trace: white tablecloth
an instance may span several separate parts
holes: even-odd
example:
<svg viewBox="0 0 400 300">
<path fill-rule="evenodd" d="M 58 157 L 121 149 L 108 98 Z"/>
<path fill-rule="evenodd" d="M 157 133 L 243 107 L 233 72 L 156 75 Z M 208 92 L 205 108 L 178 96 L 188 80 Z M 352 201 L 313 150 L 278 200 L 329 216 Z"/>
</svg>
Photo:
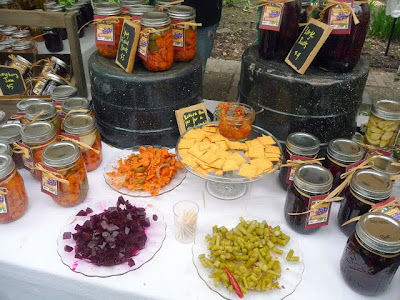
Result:
<svg viewBox="0 0 400 300">
<path fill-rule="evenodd" d="M 97 170 L 89 173 L 90 190 L 87 198 L 83 204 L 74 208 L 66 208 L 59 206 L 48 196 L 40 192 L 39 182 L 35 181 L 26 170 L 21 170 L 29 196 L 29 207 L 25 215 L 19 220 L 9 224 L 0 225 L 0 300 L 7 300 L 30 299 L 28 300 L 101 299 L 223 299 L 218 295 L 210 290 L 199 277 L 192 262 L 191 246 L 178 243 L 174 237 L 172 207 L 179 200 L 193 200 L 200 206 L 199 223 L 203 224 L 211 217 L 220 216 L 220 225 L 224 225 L 224 215 L 248 213 L 284 223 L 283 210 L 286 193 L 278 185 L 276 173 L 253 184 L 245 196 L 241 199 L 230 201 L 219 200 L 206 193 L 204 180 L 188 173 L 182 184 L 172 191 L 164 195 L 147 199 L 163 212 L 167 225 L 167 236 L 161 249 L 152 260 L 138 269 L 121 276 L 106 278 L 92 278 L 73 272 L 61 262 L 56 250 L 56 239 L 60 233 L 60 229 L 69 217 L 81 209 L 104 199 L 117 199 L 118 193 L 109 188 L 103 178 L 104 164 L 114 157 L 120 150 L 104 145 L 104 161 Z M 335 203 L 331 217 L 331 223 L 313 234 L 307 236 L 289 232 L 291 236 L 299 241 L 302 249 L 305 268 L 302 281 L 293 294 L 287 297 L 288 300 L 296 299 L 347 299 L 371 299 L 356 294 L 343 282 L 339 269 L 339 261 L 347 239 L 339 230 L 336 218 L 338 206 Z M 399 299 L 399 271 L 388 290 L 374 299 Z M 205 206 L 202 197 L 202 192 L 205 196 Z"/>
</svg>

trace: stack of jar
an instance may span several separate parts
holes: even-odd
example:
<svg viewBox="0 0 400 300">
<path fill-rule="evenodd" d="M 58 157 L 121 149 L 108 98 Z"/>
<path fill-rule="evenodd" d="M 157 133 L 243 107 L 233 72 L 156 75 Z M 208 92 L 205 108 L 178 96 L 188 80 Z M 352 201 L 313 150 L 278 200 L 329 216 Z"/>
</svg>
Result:
<svg viewBox="0 0 400 300">
<path fill-rule="evenodd" d="M 195 22 L 195 11 L 192 7 L 180 5 L 172 6 L 168 8 L 168 13 L 164 12 L 154 12 L 155 8 L 151 6 L 142 5 L 130 7 L 130 13 L 133 19 L 138 21 L 139 17 L 142 28 L 142 32 L 138 48 L 138 55 L 142 58 L 144 66 L 151 71 L 164 71 L 170 69 L 174 61 L 188 61 L 194 59 L 196 52 L 196 42 L 197 38 Z M 121 17 L 121 8 L 119 5 L 110 3 L 102 3 L 95 6 L 95 20 L 106 19 L 106 20 L 96 23 L 96 35 L 95 40 L 99 53 L 105 57 L 114 58 L 117 53 L 123 21 Z M 109 23 L 106 18 L 110 19 Z"/>
</svg>

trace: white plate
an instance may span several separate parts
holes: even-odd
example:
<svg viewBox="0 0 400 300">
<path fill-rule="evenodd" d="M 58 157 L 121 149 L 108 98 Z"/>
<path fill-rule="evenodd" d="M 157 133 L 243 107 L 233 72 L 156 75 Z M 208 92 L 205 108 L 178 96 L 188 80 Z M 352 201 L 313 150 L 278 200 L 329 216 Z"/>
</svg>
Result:
<svg viewBox="0 0 400 300">
<path fill-rule="evenodd" d="M 134 197 L 152 197 L 151 193 L 147 191 L 133 190 L 123 187 L 117 189 L 112 183 L 110 177 L 106 174 L 115 171 L 115 168 L 119 166 L 118 162 L 120 158 L 125 159 L 133 153 L 138 153 L 138 151 L 134 151 L 130 149 L 122 151 L 116 158 L 108 162 L 104 169 L 104 177 L 107 184 L 114 190 L 122 194 L 127 195 Z M 182 167 L 177 173 L 170 183 L 161 188 L 158 194 L 159 195 L 166 193 L 174 189 L 182 183 L 186 176 L 186 170 Z M 169 148 L 168 151 L 174 153 Z"/>
<path fill-rule="evenodd" d="M 304 271 L 304 264 L 302 260 L 303 257 L 298 243 L 293 238 L 292 237 L 289 242 L 284 248 L 278 247 L 284 249 L 284 255 L 276 255 L 281 265 L 281 278 L 278 279 L 279 286 L 284 286 L 284 289 L 256 292 L 258 291 L 249 291 L 244 297 L 245 299 L 260 300 L 280 300 L 293 293 L 302 280 L 302 275 Z M 209 288 L 217 293 L 221 296 L 227 299 L 240 299 L 235 292 L 231 292 L 221 284 L 219 287 L 215 287 L 213 279 L 208 276 L 211 274 L 211 269 L 203 267 L 198 257 L 201 254 L 206 254 L 207 258 L 211 252 L 207 249 L 208 244 L 205 240 L 205 236 L 208 234 L 212 235 L 212 225 L 224 226 L 229 230 L 236 226 L 240 222 L 238 217 L 242 216 L 247 221 L 252 220 L 263 221 L 265 218 L 249 215 L 227 216 L 224 215 L 224 220 L 222 225 L 221 219 L 215 218 L 215 220 L 207 220 L 206 224 L 200 224 L 198 227 L 198 231 L 192 248 L 193 258 L 193 262 L 201 279 L 206 283 Z M 286 259 L 286 253 L 293 248 L 295 256 L 300 256 L 300 262 L 288 262 Z M 289 230 L 277 222 L 266 220 L 270 226 L 280 225 L 282 232 L 288 234 Z"/>
<path fill-rule="evenodd" d="M 83 274 L 87 276 L 102 277 L 106 277 L 120 275 L 139 268 L 154 257 L 161 247 L 166 235 L 166 225 L 162 213 L 151 205 L 137 199 L 128 201 L 133 205 L 139 207 L 144 207 L 146 210 L 146 215 L 150 221 L 150 227 L 146 227 L 146 232 L 147 240 L 144 248 L 139 251 L 136 255 L 132 257 L 136 265 L 129 267 L 128 262 L 113 266 L 98 266 L 92 263 L 87 260 L 75 258 L 75 249 L 70 252 L 66 252 L 63 248 L 67 245 L 75 248 L 76 243 L 73 238 L 63 240 L 63 233 L 66 232 L 76 233 L 75 227 L 77 224 L 81 225 L 93 215 L 98 214 L 110 207 L 116 207 L 117 199 L 100 202 L 90 206 L 93 212 L 87 216 L 72 216 L 61 230 L 60 235 L 57 240 L 58 247 L 57 250 L 61 258 L 62 262 L 75 272 Z M 152 218 L 155 213 L 158 217 L 156 222 Z M 86 206 L 82 206 L 82 210 L 86 210 Z"/>
</svg>

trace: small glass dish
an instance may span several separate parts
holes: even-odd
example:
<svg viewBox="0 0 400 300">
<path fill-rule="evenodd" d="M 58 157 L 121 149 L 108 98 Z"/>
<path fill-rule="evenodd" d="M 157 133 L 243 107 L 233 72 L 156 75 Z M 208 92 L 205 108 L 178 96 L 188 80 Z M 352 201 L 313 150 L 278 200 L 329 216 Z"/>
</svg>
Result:
<svg viewBox="0 0 400 300">
<path fill-rule="evenodd" d="M 251 106 L 241 103 L 220 102 L 215 111 L 215 116 L 219 123 L 219 130 L 222 135 L 232 141 L 241 141 L 246 139 L 250 135 L 255 117 L 255 111 Z"/>
<path fill-rule="evenodd" d="M 194 242 L 196 234 L 197 228 L 197 220 L 198 216 L 199 208 L 197 204 L 191 201 L 180 201 L 175 204 L 173 208 L 174 219 L 175 235 L 176 240 L 182 243 L 186 244 Z"/>
</svg>

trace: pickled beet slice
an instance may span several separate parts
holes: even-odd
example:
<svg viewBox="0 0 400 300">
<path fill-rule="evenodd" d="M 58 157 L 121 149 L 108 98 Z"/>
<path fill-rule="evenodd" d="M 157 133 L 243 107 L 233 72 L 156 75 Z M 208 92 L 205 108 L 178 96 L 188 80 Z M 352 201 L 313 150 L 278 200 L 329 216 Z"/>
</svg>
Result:
<svg viewBox="0 0 400 300">
<path fill-rule="evenodd" d="M 67 252 L 71 252 L 73 249 L 73 247 L 66 245 L 65 244 L 64 250 Z"/>
<path fill-rule="evenodd" d="M 87 216 L 87 212 L 83 210 L 81 210 L 75 215 L 78 216 Z"/>
<path fill-rule="evenodd" d="M 94 211 L 92 209 L 88 207 L 86 210 L 87 215 L 88 214 L 90 214 Z"/>
<path fill-rule="evenodd" d="M 152 217 L 153 220 L 156 221 L 158 220 L 158 217 L 155 213 Z"/>
<path fill-rule="evenodd" d="M 64 240 L 67 239 L 71 239 L 72 235 L 71 232 L 64 232 L 63 234 L 63 238 Z"/>
<path fill-rule="evenodd" d="M 129 259 L 128 262 L 129 267 L 131 267 L 135 265 L 135 263 L 133 259 Z"/>
</svg>

